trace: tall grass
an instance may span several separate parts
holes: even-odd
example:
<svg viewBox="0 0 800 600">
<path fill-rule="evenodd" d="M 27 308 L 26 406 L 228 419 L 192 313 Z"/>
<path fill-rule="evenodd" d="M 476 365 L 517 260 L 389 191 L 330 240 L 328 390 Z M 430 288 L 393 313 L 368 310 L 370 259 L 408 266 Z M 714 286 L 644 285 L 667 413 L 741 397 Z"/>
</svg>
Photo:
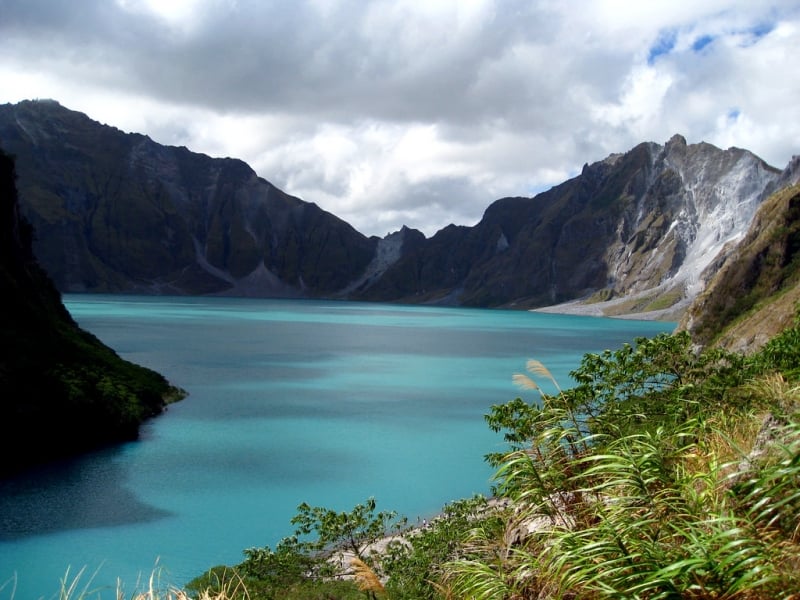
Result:
<svg viewBox="0 0 800 600">
<path fill-rule="evenodd" d="M 694 417 L 650 428 L 643 413 L 639 430 L 627 427 L 614 436 L 605 420 L 601 433 L 591 433 L 561 390 L 556 396 L 545 395 L 528 375 L 516 375 L 513 380 L 523 388 L 540 391 L 541 403 L 523 407 L 519 399 L 494 414 L 494 424 L 515 427 L 507 436 L 513 449 L 497 461 L 497 492 L 512 500 L 516 515 L 529 525 L 516 544 L 499 560 L 486 539 L 482 556 L 448 562 L 444 581 L 454 597 L 481 599 L 536 598 L 727 599 L 768 600 L 800 598 L 800 422 L 797 418 L 800 388 L 769 372 L 748 383 L 732 398 L 749 397 L 744 406 L 694 410 Z M 540 365 L 528 363 L 530 374 L 549 377 Z M 482 539 L 476 528 L 470 540 Z"/>
<path fill-rule="evenodd" d="M 201 592 L 194 597 L 190 597 L 187 592 L 174 586 L 162 583 L 161 578 L 161 568 L 155 567 L 146 580 L 137 582 L 135 588 L 129 595 L 125 592 L 123 582 L 118 580 L 114 589 L 96 586 L 95 581 L 99 568 L 90 574 L 85 567 L 74 571 L 69 566 L 59 582 L 58 592 L 52 597 L 58 600 L 99 600 L 112 598 L 116 600 L 195 600 L 249 600 L 250 598 L 241 578 L 232 577 L 219 585 L 215 591 L 210 588 Z M 0 586 L 0 594 L 8 590 L 8 600 L 14 600 L 16 591 L 16 578 L 12 577 Z"/>
</svg>

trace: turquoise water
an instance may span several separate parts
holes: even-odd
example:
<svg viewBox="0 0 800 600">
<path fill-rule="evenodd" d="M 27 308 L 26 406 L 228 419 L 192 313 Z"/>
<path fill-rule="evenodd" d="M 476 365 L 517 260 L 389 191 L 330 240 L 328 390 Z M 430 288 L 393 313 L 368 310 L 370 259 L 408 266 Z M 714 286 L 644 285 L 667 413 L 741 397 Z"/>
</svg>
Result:
<svg viewBox="0 0 800 600">
<path fill-rule="evenodd" d="M 293 531 L 289 522 L 301 502 L 345 511 L 373 495 L 380 510 L 396 510 L 413 521 L 431 516 L 452 500 L 490 491 L 492 472 L 483 460 L 484 454 L 502 449 L 502 440 L 484 425 L 490 407 L 521 395 L 510 381 L 530 357 L 543 361 L 564 388 L 571 385 L 568 374 L 586 352 L 613 349 L 635 338 L 672 330 L 674 324 L 519 312 L 316 301 L 66 295 L 63 300 L 75 319 L 125 358 L 157 370 L 191 395 L 143 427 L 140 440 L 0 483 L 0 587 L 0 597 L 21 600 L 56 597 L 60 579 L 85 567 L 84 581 L 110 599 L 119 577 L 128 598 L 155 569 L 163 582 L 180 586 L 213 565 L 240 563 L 245 548 L 272 545 Z"/>
</svg>

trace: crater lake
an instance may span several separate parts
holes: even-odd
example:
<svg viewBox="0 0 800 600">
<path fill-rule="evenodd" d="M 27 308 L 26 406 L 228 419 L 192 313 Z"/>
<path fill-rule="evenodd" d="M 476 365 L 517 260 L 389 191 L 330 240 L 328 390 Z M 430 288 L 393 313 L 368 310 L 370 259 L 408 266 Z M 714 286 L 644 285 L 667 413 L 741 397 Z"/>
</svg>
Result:
<svg viewBox="0 0 800 600">
<path fill-rule="evenodd" d="M 414 523 L 437 514 L 448 502 L 477 494 L 490 495 L 492 471 L 483 456 L 504 449 L 501 435 L 491 432 L 483 419 L 493 406 L 521 397 L 535 403 L 537 393 L 516 389 L 511 378 L 532 358 L 543 362 L 564 389 L 574 384 L 569 376 L 586 352 L 597 352 L 675 329 L 673 323 L 545 314 L 535 312 L 303 300 L 101 295 L 64 295 L 64 302 L 76 321 L 126 359 L 156 370 L 189 395 L 143 426 L 139 440 L 31 471 L 0 483 L 0 599 L 57 598 L 61 579 L 71 581 L 81 570 L 79 589 L 96 590 L 94 597 L 113 598 L 119 579 L 126 598 L 146 588 L 153 573 L 160 584 L 180 587 L 212 566 L 242 562 L 244 548 L 271 546 L 294 531 L 290 521 L 300 503 L 346 511 L 374 496 L 378 510 L 394 510 Z"/>
</svg>

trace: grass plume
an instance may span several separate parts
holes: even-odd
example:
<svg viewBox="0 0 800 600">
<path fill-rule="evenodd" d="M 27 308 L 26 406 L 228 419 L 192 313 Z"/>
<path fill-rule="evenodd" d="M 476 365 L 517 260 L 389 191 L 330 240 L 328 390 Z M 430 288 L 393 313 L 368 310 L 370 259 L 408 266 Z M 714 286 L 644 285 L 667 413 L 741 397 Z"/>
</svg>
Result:
<svg viewBox="0 0 800 600">
<path fill-rule="evenodd" d="M 377 575 L 365 562 L 355 556 L 351 561 L 351 567 L 353 571 L 354 580 L 360 591 L 375 593 L 385 593 L 385 588 Z"/>
</svg>

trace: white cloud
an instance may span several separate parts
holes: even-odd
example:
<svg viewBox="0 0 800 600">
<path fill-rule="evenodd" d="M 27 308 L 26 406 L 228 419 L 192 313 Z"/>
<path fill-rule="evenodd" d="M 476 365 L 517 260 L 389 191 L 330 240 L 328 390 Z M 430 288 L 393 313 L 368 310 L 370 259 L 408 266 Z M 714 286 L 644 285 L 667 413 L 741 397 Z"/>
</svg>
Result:
<svg viewBox="0 0 800 600">
<path fill-rule="evenodd" d="M 491 201 L 506 195 L 531 195 L 578 173 L 582 165 L 646 141 L 664 142 L 679 132 L 691 143 L 701 141 L 750 149 L 776 167 L 785 167 L 800 140 L 800 75 L 794 63 L 800 40 L 800 8 L 795 1 L 710 0 L 706 2 L 654 0 L 644 3 L 603 0 L 568 2 L 516 0 L 392 0 L 183 0 L 172 2 L 149 0 L 4 0 L 0 31 L 0 102 L 47 96 L 102 122 L 211 155 L 240 157 L 270 182 L 343 218 L 364 233 L 383 235 L 406 224 L 431 234 L 449 223 L 474 224 Z"/>
<path fill-rule="evenodd" d="M 124 10 L 136 13 L 153 15 L 175 26 L 180 26 L 195 19 L 198 11 L 202 6 L 202 0 L 170 0 L 168 3 L 161 0 L 116 0 L 116 3 Z"/>
<path fill-rule="evenodd" d="M 663 102 L 673 82 L 672 78 L 668 73 L 660 72 L 655 67 L 643 66 L 633 70 L 627 79 L 618 102 L 611 104 L 594 107 L 594 115 L 599 123 L 606 123 L 614 128 L 624 127 L 632 132 L 634 136 L 640 137 L 653 129 L 655 123 L 663 113 Z"/>
</svg>

